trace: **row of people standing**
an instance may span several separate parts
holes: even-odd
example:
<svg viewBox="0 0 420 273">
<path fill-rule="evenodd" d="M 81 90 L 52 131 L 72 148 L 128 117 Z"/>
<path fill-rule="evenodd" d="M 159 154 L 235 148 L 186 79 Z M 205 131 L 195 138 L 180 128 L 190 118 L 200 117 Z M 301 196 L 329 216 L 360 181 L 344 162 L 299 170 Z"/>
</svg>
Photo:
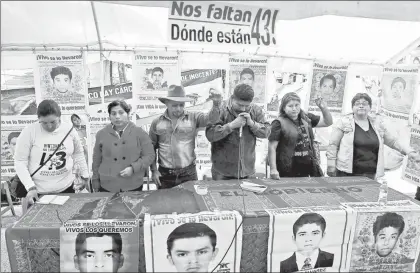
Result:
<svg viewBox="0 0 420 273">
<path fill-rule="evenodd" d="M 231 97 L 226 101 L 221 102 L 221 95 L 215 91 L 210 97 L 214 105 L 208 114 L 185 111 L 185 103 L 188 99 L 182 86 L 170 86 L 167 96 L 159 100 L 167 106 L 167 110 L 152 122 L 149 134 L 129 121 L 130 108 L 124 101 L 115 101 L 109 104 L 108 111 L 111 123 L 97 133 L 93 156 L 92 173 L 92 186 L 95 191 L 137 191 L 142 189 L 143 178 L 150 165 L 153 181 L 161 188 L 170 188 L 187 181 L 197 180 L 194 149 L 197 129 L 206 126 L 206 137 L 211 143 L 212 177 L 216 180 L 224 179 L 251 178 L 255 173 L 255 154 L 256 138 L 269 138 L 269 150 L 270 178 L 288 177 L 319 176 L 323 175 L 315 152 L 313 128 L 330 126 L 333 122 L 332 116 L 322 99 L 315 100 L 323 116 L 306 113 L 301 109 L 299 96 L 294 93 L 287 93 L 282 100 L 279 117 L 270 125 L 266 120 L 262 108 L 253 103 L 254 91 L 249 85 L 241 84 L 235 88 Z M 59 153 L 34 176 L 30 175 L 42 162 L 70 129 L 72 125 L 62 124 L 60 108 L 54 101 L 46 100 L 41 103 L 38 108 L 39 123 L 33 124 L 24 129 L 17 142 L 15 156 L 16 171 L 28 191 L 29 197 L 35 197 L 39 194 L 66 192 L 74 191 L 75 175 L 72 170 L 75 163 L 79 166 L 81 180 L 89 179 L 87 164 L 83 156 L 83 149 L 76 132 L 72 132 L 64 142 Z M 418 161 L 420 160 L 418 153 L 398 142 L 380 120 L 367 118 L 372 102 L 368 95 L 359 94 L 352 100 L 353 113 L 338 121 L 333 128 L 328 154 L 328 175 L 366 175 L 372 178 L 383 175 L 383 143 Z"/>
</svg>

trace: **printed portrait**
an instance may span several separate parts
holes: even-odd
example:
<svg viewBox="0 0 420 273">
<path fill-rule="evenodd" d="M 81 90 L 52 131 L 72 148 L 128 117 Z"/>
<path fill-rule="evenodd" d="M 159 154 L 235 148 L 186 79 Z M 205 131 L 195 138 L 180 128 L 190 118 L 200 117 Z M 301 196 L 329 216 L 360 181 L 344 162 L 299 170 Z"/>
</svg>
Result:
<svg viewBox="0 0 420 273">
<path fill-rule="evenodd" d="M 266 85 L 267 66 L 259 65 L 242 65 L 230 65 L 230 81 L 229 94 L 233 94 L 234 88 L 239 84 L 245 84 L 249 85 L 253 88 L 254 92 L 254 97 L 253 102 L 259 104 L 265 103 Z"/>
<path fill-rule="evenodd" d="M 409 114 L 412 105 L 414 100 L 414 96 L 416 85 L 416 78 L 415 74 L 406 74 L 384 73 L 382 81 L 383 99 L 383 107 L 387 110 L 404 114 Z"/>
</svg>

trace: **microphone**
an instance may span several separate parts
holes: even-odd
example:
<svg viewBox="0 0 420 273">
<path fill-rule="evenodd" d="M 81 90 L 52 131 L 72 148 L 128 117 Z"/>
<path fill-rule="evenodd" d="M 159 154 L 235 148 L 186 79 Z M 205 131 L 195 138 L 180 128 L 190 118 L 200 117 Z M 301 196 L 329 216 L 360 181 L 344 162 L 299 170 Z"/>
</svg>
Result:
<svg viewBox="0 0 420 273">
<path fill-rule="evenodd" d="M 239 136 L 242 137 L 243 126 L 241 126 L 239 130 Z"/>
</svg>

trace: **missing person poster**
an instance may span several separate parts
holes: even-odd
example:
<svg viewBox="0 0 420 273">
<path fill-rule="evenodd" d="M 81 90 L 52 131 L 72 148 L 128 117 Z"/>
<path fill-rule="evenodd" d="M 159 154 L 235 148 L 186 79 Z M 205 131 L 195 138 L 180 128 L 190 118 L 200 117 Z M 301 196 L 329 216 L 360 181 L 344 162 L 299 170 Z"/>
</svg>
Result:
<svg viewBox="0 0 420 273">
<path fill-rule="evenodd" d="M 420 187 L 420 163 L 412 160 L 407 157 L 407 158 L 404 159 L 403 171 L 402 173 L 403 179 L 413 183 Z M 415 151 L 420 152 L 420 126 L 417 126 L 413 125 L 410 130 L 410 145 Z"/>
<path fill-rule="evenodd" d="M 138 272 L 139 254 L 139 229 L 137 220 L 83 220 L 77 221 L 67 221 L 60 229 L 60 272 Z"/>
<path fill-rule="evenodd" d="M 78 133 L 80 141 L 83 147 L 85 158 L 88 165 L 89 167 L 89 157 L 88 155 L 90 150 L 89 143 L 90 132 L 89 119 L 87 115 L 85 114 L 74 114 L 70 115 L 62 115 L 61 118 L 62 122 L 67 124 L 71 123 L 73 126 L 74 130 Z"/>
<path fill-rule="evenodd" d="M 168 97 L 168 90 L 171 85 L 180 85 L 181 81 L 181 75 L 178 56 L 176 52 L 143 52 L 134 54 L 133 67 L 133 88 L 135 91 L 135 98 L 137 106 L 136 114 L 141 118 L 165 112 L 166 106 L 157 99 L 160 97 Z"/>
<path fill-rule="evenodd" d="M 24 128 L 28 125 L 33 123 L 38 122 L 37 116 L 3 116 L 1 120 L 1 176 L 12 176 L 15 174 L 14 161 L 14 157 L 17 140 L 21 133 Z"/>
<path fill-rule="evenodd" d="M 195 214 L 181 214 L 155 215 L 145 214 L 144 230 L 146 262 L 146 272 L 239 272 L 240 266 L 242 243 L 242 217 L 237 211 L 223 211 L 221 212 L 202 212 Z"/>
<path fill-rule="evenodd" d="M 34 80 L 33 69 L 21 69 L 17 70 L 1 70 L 1 116 L 10 115 L 36 115 L 37 108 L 34 84 Z"/>
<path fill-rule="evenodd" d="M 207 178 L 211 179 L 211 169 L 212 165 L 211 158 L 211 145 L 209 141 L 207 139 L 205 135 L 205 129 L 201 129 L 197 131 L 196 140 L 196 145 L 195 149 L 196 159 L 196 163 L 197 175 L 199 180 L 206 180 Z"/>
<path fill-rule="evenodd" d="M 253 88 L 254 92 L 254 97 L 253 102 L 263 107 L 266 102 L 265 99 L 266 89 L 267 67 L 267 63 L 268 59 L 264 57 L 246 56 L 231 56 L 229 59 L 229 96 L 233 94 L 235 87 L 239 84 L 248 84 Z"/>
<path fill-rule="evenodd" d="M 36 99 L 38 104 L 45 99 L 50 99 L 55 101 L 61 106 L 62 114 L 71 114 L 77 112 L 83 112 L 86 110 L 87 100 L 87 90 L 85 70 L 85 62 L 84 53 L 79 53 L 63 52 L 58 54 L 46 52 L 41 54 L 42 53 L 35 54 L 36 64 L 34 72 Z"/>
<path fill-rule="evenodd" d="M 414 272 L 416 261 L 419 255 L 420 229 L 420 207 L 416 204 L 408 200 L 401 201 L 389 201 L 386 206 L 381 206 L 378 202 L 368 203 L 344 203 L 343 205 L 354 211 L 352 220 L 353 230 L 350 240 L 350 245 L 348 253 L 346 269 L 352 272 Z"/>
<path fill-rule="evenodd" d="M 383 110 L 386 115 L 393 118 L 408 122 L 408 117 L 415 98 L 415 92 L 418 87 L 418 80 L 417 76 L 419 71 L 418 67 L 403 67 L 393 66 L 391 67 L 384 67 L 383 71 L 383 75 L 381 83 L 382 91 L 383 94 L 382 99 Z"/>
<path fill-rule="evenodd" d="M 330 207 L 293 208 L 266 210 L 269 214 L 270 218 L 267 264 L 267 272 L 274 272 L 289 273 L 298 271 L 301 272 L 338 272 L 345 261 L 347 253 L 346 253 L 350 232 L 347 223 L 347 213 L 345 208 L 340 206 L 334 206 Z"/>
<path fill-rule="evenodd" d="M 185 104 L 187 110 L 192 111 L 208 112 L 212 107 L 213 103 L 210 97 L 214 92 L 221 93 L 222 98 L 226 98 L 225 89 L 226 74 L 226 70 L 218 69 L 183 69 L 181 72 L 181 84 L 184 88 L 187 97 L 191 99 L 192 101 Z"/>
<path fill-rule="evenodd" d="M 101 71 L 100 62 L 87 65 L 88 103 L 89 103 L 88 110 L 91 113 L 106 113 L 108 104 L 115 100 L 122 100 L 134 108 L 134 104 L 132 86 L 132 64 L 129 64 L 106 60 L 103 61 L 104 87 L 103 103 L 102 104 L 101 82 Z"/>
<path fill-rule="evenodd" d="M 332 114 L 340 115 L 342 111 L 344 94 L 347 75 L 348 64 L 344 64 L 319 62 L 314 62 L 313 67 L 313 73 L 309 104 L 309 112 L 315 112 L 321 115 L 320 111 L 315 102 L 320 96 L 327 104 L 328 108 Z"/>
<path fill-rule="evenodd" d="M 95 146 L 96 139 L 96 135 L 98 131 L 102 129 L 106 126 L 111 123 L 109 116 L 110 115 L 104 114 L 91 114 L 89 117 L 89 127 L 90 127 L 88 131 L 90 132 L 90 144 L 88 156 L 90 157 L 89 162 L 92 162 L 93 150 Z M 89 167 L 90 169 L 92 164 L 90 164 Z"/>
</svg>

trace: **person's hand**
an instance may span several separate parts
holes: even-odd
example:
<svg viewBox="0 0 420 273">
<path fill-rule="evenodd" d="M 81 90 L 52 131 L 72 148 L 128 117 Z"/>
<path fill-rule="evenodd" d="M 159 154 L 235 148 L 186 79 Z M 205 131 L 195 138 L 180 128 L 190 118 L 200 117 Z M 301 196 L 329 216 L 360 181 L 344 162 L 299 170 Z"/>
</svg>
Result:
<svg viewBox="0 0 420 273">
<path fill-rule="evenodd" d="M 419 151 L 413 151 L 408 154 L 408 159 L 415 162 L 416 163 L 420 163 L 420 155 Z"/>
<path fill-rule="evenodd" d="M 320 95 L 316 100 L 315 98 L 315 104 L 321 109 L 323 109 L 327 107 L 327 104 L 326 103 Z"/>
<path fill-rule="evenodd" d="M 246 123 L 246 118 L 243 118 L 245 117 L 239 115 L 236 119 L 229 124 L 229 127 L 230 125 L 231 129 L 234 129 L 239 128 L 245 125 Z"/>
<path fill-rule="evenodd" d="M 337 175 L 337 171 L 335 167 L 333 166 L 328 166 L 327 169 L 327 175 L 330 177 L 335 177 Z"/>
<path fill-rule="evenodd" d="M 35 201 L 38 201 L 39 199 L 38 193 L 36 189 L 33 189 L 29 191 L 28 192 L 26 196 L 27 201 L 28 199 L 28 204 L 31 205 L 33 205 Z"/>
<path fill-rule="evenodd" d="M 245 118 L 246 120 L 246 124 L 251 127 L 252 126 L 253 126 L 255 122 L 252 119 L 249 113 L 242 113 L 238 116 L 241 116 Z"/>
<path fill-rule="evenodd" d="M 210 99 L 212 100 L 214 105 L 219 105 L 221 103 L 222 99 L 222 94 L 219 90 L 212 88 L 211 88 L 209 92 L 210 93 L 209 98 Z"/>
<path fill-rule="evenodd" d="M 161 176 L 160 172 L 156 170 L 157 171 L 152 171 L 152 182 L 154 182 L 157 186 L 158 187 L 162 186 L 161 185 L 160 180 L 160 176 Z"/>
<path fill-rule="evenodd" d="M 98 179 L 93 179 L 92 182 L 91 187 L 92 185 L 92 191 L 95 192 L 99 192 L 101 185 L 100 180 Z"/>
<path fill-rule="evenodd" d="M 134 167 L 130 166 L 126 168 L 120 172 L 120 175 L 123 177 L 130 177 L 134 172 L 133 168 Z"/>
<path fill-rule="evenodd" d="M 280 176 L 278 171 L 276 170 L 270 170 L 270 178 L 276 180 L 280 180 Z"/>
</svg>

